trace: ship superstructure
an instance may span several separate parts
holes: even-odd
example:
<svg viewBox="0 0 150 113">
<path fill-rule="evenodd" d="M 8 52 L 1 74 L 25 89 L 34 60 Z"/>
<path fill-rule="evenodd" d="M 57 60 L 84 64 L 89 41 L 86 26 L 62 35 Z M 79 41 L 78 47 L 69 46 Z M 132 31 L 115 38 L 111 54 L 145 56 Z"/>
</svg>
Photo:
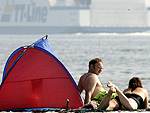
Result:
<svg viewBox="0 0 150 113">
<path fill-rule="evenodd" d="M 131 1 L 123 0 L 41 0 L 27 0 L 23 1 L 17 0 L 0 0 L 0 34 L 13 33 L 65 33 L 88 32 L 115 32 L 122 29 L 127 29 L 123 32 L 126 32 L 126 30 L 135 29 L 149 30 L 150 24 L 150 7 L 145 7 L 145 0 L 129 0 Z M 113 31 L 115 27 L 116 31 Z"/>
</svg>

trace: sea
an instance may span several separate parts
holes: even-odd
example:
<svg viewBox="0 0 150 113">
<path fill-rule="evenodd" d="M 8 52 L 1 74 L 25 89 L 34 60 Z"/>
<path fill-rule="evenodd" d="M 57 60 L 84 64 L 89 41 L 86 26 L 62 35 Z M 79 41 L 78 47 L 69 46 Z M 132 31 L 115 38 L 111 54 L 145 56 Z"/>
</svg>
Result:
<svg viewBox="0 0 150 113">
<path fill-rule="evenodd" d="M 150 96 L 150 32 L 143 32 L 141 33 L 97 33 L 91 34 L 93 33 L 89 33 L 81 34 L 83 33 L 69 34 L 48 34 L 48 39 L 54 51 L 58 58 L 68 70 L 74 79 L 77 85 L 81 75 L 88 71 L 88 64 L 91 59 L 98 57 L 102 59 L 104 68 L 102 72 L 98 77 L 101 82 L 103 83 L 104 87 L 108 90 L 107 86 L 107 82 L 110 81 L 119 87 L 121 91 L 122 91 L 128 87 L 129 80 L 133 77 L 138 77 L 142 80 L 143 86 L 147 90 Z M 24 35 L 18 34 L 13 35 L 7 34 L 8 35 L 0 34 L 0 83 L 2 80 L 3 71 L 7 60 L 13 51 L 22 46 L 29 45 L 47 34 L 36 34 L 38 35 L 32 34 Z M 85 99 L 84 98 L 84 94 L 80 95 Z"/>
</svg>

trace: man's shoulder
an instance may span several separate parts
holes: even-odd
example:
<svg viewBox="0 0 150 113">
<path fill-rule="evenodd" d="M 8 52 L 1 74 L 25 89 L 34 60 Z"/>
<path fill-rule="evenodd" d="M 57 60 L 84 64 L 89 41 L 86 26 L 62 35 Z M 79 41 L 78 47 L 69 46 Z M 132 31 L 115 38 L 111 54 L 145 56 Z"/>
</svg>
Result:
<svg viewBox="0 0 150 113">
<path fill-rule="evenodd" d="M 93 73 L 89 73 L 89 76 L 92 77 L 97 77 L 95 78 L 99 77 L 97 75 Z"/>
<path fill-rule="evenodd" d="M 96 74 L 92 73 L 88 73 L 90 72 L 83 74 L 81 77 L 81 79 L 86 79 L 84 80 L 93 79 L 97 79 L 98 78 Z"/>
<path fill-rule="evenodd" d="M 98 80 L 98 76 L 97 75 L 93 73 L 89 73 L 86 78 L 87 82 L 89 79 L 90 81 L 93 80 L 96 82 Z"/>
<path fill-rule="evenodd" d="M 88 72 L 88 73 L 83 74 L 82 76 L 91 77 L 97 77 L 97 75 L 93 73 Z"/>
</svg>

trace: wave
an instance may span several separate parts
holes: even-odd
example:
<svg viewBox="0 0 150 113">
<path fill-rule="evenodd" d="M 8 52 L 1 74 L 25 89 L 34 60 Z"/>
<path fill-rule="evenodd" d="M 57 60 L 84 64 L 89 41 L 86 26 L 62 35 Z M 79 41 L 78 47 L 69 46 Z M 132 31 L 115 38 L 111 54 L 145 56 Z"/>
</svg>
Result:
<svg viewBox="0 0 150 113">
<path fill-rule="evenodd" d="M 119 35 L 130 36 L 150 36 L 150 31 L 148 32 L 142 32 L 128 33 L 75 33 L 75 35 L 88 35 L 93 36 L 98 35 L 96 36 L 101 36 L 114 35 L 115 36 L 117 35 L 121 36 Z M 70 35 L 72 35 L 71 33 Z M 69 35 L 69 34 L 68 33 L 68 35 Z"/>
</svg>

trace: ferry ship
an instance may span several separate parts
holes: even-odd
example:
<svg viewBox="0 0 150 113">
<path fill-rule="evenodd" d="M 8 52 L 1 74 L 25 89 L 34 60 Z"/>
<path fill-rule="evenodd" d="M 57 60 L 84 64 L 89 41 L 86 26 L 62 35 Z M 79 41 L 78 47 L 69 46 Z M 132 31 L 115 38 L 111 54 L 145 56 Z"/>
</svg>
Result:
<svg viewBox="0 0 150 113">
<path fill-rule="evenodd" d="M 101 32 L 110 33 L 115 33 L 113 32 L 122 33 L 137 32 L 146 31 L 150 31 L 150 6 L 146 6 L 144 0 L 26 0 L 22 1 L 18 0 L 0 0 L 0 34 L 44 34 L 69 33 L 103 33 Z"/>
</svg>

